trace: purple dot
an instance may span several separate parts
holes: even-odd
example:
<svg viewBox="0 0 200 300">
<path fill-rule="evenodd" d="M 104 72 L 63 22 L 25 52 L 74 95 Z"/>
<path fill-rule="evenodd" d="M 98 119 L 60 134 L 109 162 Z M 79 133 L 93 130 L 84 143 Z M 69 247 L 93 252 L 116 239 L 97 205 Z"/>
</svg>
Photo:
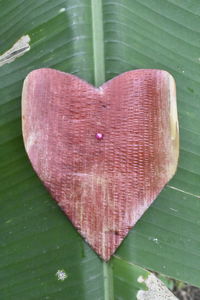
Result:
<svg viewBox="0 0 200 300">
<path fill-rule="evenodd" d="M 95 137 L 96 137 L 97 140 L 102 140 L 103 138 L 103 134 L 101 133 L 96 133 Z"/>
</svg>

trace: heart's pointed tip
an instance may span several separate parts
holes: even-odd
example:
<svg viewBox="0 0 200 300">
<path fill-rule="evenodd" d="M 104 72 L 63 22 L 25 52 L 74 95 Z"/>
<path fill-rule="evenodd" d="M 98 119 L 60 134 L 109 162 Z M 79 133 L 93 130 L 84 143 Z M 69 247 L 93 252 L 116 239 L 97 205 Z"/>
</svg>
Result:
<svg viewBox="0 0 200 300">
<path fill-rule="evenodd" d="M 101 257 L 103 261 L 103 262 L 108 263 L 110 260 L 112 256 L 107 257 L 103 258 Z"/>
<path fill-rule="evenodd" d="M 116 243 L 112 243 L 112 240 L 108 241 L 107 244 L 102 245 L 104 244 L 99 245 L 99 248 L 93 247 L 93 245 L 91 244 L 89 244 L 96 253 L 102 260 L 102 261 L 107 262 L 110 260 L 117 250 L 119 246 L 120 246 L 123 241 L 125 237 L 128 233 L 126 231 L 126 233 L 123 238 L 122 238 Z"/>
<path fill-rule="evenodd" d="M 106 254 L 106 255 L 102 253 L 99 253 L 95 251 L 97 254 L 102 260 L 103 261 L 107 263 L 108 261 L 109 263 L 109 261 L 114 253 L 114 252 L 110 254 Z"/>
</svg>

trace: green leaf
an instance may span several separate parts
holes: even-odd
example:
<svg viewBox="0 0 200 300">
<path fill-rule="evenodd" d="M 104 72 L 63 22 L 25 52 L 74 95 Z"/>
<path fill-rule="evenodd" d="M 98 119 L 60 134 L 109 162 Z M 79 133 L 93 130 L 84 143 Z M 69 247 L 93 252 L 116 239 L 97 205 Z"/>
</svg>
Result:
<svg viewBox="0 0 200 300">
<path fill-rule="evenodd" d="M 200 89 L 200 43 L 199 36 L 200 4 L 195 0 L 114 0 L 56 0 L 1 0 L 0 23 L 0 51 L 2 55 L 9 49 L 24 35 L 30 35 L 30 50 L 9 64 L 4 64 L 0 69 L 0 189 L 1 221 L 0 232 L 1 236 L 0 299 L 106 299 L 136 299 L 137 284 L 135 267 L 126 267 L 133 263 L 190 283 L 200 286 L 199 274 L 200 270 L 199 250 L 200 246 L 200 223 L 199 219 L 200 209 L 200 162 L 199 153 L 200 147 L 199 114 L 200 104 L 198 100 Z M 93 84 L 98 85 L 122 72 L 138 68 L 159 68 L 167 70 L 175 77 L 177 84 L 178 106 L 180 125 L 181 149 L 179 167 L 176 175 L 130 233 L 117 252 L 117 258 L 113 258 L 109 264 L 105 265 L 82 239 L 48 194 L 33 171 L 25 154 L 21 133 L 20 103 L 22 84 L 25 77 L 31 70 L 43 67 L 49 67 L 75 74 Z M 66 274 L 65 280 L 58 280 L 61 270 Z"/>
</svg>

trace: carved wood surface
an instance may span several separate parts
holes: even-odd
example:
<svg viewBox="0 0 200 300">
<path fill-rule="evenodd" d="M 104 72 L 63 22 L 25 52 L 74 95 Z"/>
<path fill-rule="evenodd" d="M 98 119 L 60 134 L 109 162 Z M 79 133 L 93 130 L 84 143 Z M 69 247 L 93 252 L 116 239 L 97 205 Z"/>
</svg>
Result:
<svg viewBox="0 0 200 300">
<path fill-rule="evenodd" d="M 22 104 L 23 132 L 25 147 L 33 167 L 42 181 L 53 197 L 80 233 L 92 247 L 104 260 L 108 260 L 137 221 L 157 196 L 165 185 L 174 174 L 177 166 L 179 142 L 175 87 L 174 79 L 169 73 L 159 70 L 137 70 L 124 73 L 107 82 L 98 88 L 94 87 L 73 75 L 50 69 L 39 69 L 30 73 L 24 82 Z"/>
</svg>

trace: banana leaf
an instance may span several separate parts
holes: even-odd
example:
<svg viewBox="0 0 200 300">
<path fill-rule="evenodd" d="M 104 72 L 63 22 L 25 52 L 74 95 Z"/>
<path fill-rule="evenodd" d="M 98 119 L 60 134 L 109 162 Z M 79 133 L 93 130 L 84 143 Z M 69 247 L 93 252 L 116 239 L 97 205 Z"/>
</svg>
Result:
<svg viewBox="0 0 200 300">
<path fill-rule="evenodd" d="M 195 285 L 200 287 L 200 183 L 200 133 L 199 118 L 200 104 L 199 100 L 200 86 L 200 41 L 199 37 L 200 3 L 195 0 L 81 0 L 1 0 L 0 19 L 0 176 L 0 204 L 1 208 L 0 245 L 0 299 L 106 299 L 137 299 L 137 292 L 141 287 L 137 281 L 137 265 Z M 178 108 L 180 127 L 181 147 L 179 165 L 175 176 L 129 234 L 108 264 L 103 263 L 79 235 L 51 198 L 34 172 L 24 150 L 21 129 L 21 93 L 23 80 L 30 71 L 43 67 L 49 67 L 74 74 L 97 86 L 124 71 L 141 68 L 155 68 L 167 70 L 175 77 L 177 85 Z M 9 52 L 13 45 L 24 36 L 30 38 L 25 47 Z"/>
</svg>

